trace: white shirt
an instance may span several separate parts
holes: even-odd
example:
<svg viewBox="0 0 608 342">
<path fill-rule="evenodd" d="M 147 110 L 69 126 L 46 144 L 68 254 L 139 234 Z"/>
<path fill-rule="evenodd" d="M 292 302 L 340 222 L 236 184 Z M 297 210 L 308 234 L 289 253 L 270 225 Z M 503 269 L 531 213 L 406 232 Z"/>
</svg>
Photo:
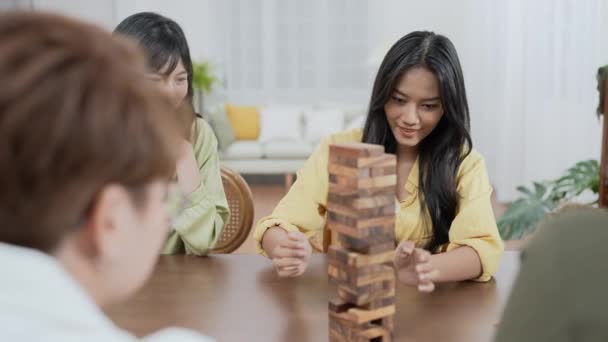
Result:
<svg viewBox="0 0 608 342">
<path fill-rule="evenodd" d="M 70 342 L 74 341 L 125 342 L 141 341 L 139 339 L 115 326 L 77 283 L 54 258 L 36 250 L 0 243 L 0 341 L 54 341 Z M 148 336 L 141 340 L 147 342 L 176 341 L 199 341 L 210 342 L 211 340 L 195 332 L 179 328 L 169 328 Z"/>
</svg>

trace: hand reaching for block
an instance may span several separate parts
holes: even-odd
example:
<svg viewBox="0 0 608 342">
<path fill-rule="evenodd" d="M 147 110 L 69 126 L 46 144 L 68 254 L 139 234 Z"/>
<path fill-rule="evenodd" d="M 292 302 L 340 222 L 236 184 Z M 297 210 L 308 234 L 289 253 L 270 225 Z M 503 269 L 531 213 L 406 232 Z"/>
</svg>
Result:
<svg viewBox="0 0 608 342">
<path fill-rule="evenodd" d="M 394 264 L 397 271 L 398 279 L 405 284 L 411 286 L 415 286 L 421 292 L 432 292 L 435 288 L 435 282 L 439 277 L 439 270 L 433 265 L 430 252 L 420 248 L 416 248 L 413 242 L 409 241 L 404 241 L 396 248 L 394 259 Z"/>
<path fill-rule="evenodd" d="M 273 266 L 280 277 L 297 277 L 304 273 L 308 265 L 312 249 L 305 235 L 299 232 L 290 232 L 285 234 L 278 244 L 273 250 L 271 254 Z"/>
</svg>

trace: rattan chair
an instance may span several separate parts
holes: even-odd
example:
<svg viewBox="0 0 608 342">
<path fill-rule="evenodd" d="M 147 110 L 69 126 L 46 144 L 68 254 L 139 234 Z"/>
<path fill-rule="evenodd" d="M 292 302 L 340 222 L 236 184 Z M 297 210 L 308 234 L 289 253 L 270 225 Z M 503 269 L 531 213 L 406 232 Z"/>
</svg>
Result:
<svg viewBox="0 0 608 342">
<path fill-rule="evenodd" d="M 225 226 L 221 235 L 211 253 L 230 253 L 237 249 L 247 238 L 250 232 L 252 226 L 254 215 L 253 197 L 250 188 L 244 179 L 236 172 L 226 167 L 221 167 L 221 176 L 230 211 L 230 218 Z"/>
</svg>

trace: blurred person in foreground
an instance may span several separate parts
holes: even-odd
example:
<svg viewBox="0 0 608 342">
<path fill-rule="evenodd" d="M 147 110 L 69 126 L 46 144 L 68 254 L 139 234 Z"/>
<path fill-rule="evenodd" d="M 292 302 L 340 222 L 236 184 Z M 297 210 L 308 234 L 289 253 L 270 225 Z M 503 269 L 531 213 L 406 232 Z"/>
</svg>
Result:
<svg viewBox="0 0 608 342">
<path fill-rule="evenodd" d="M 138 339 L 117 327 L 100 310 L 123 300 L 137 290 L 150 275 L 168 231 L 171 215 L 169 207 L 176 208 L 179 197 L 171 197 L 169 181 L 173 176 L 181 142 L 179 123 L 166 113 L 168 103 L 143 81 L 145 74 L 144 58 L 134 45 L 121 40 L 93 26 L 50 14 L 8 12 L 0 15 L 0 177 L 0 269 L 4 270 L 0 288 L 0 341 L 134 341 Z M 207 341 L 203 335 L 174 327 L 149 336 L 145 341 Z"/>
</svg>

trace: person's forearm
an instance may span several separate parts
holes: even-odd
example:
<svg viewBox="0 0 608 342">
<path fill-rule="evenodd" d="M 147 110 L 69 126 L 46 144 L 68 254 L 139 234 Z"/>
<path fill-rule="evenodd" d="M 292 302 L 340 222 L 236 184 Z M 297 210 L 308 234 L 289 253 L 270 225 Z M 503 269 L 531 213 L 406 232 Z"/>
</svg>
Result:
<svg viewBox="0 0 608 342">
<path fill-rule="evenodd" d="M 177 169 L 176 167 L 178 185 L 181 189 L 186 195 L 192 193 L 198 188 L 201 183 L 201 178 L 199 169 L 196 160 L 193 154 L 185 158 L 177 163 Z"/>
<path fill-rule="evenodd" d="M 482 267 L 480 258 L 476 251 L 472 248 L 468 246 L 463 246 L 444 253 L 431 255 L 431 263 L 439 272 L 438 278 L 434 281 L 438 283 L 443 282 L 452 282 L 468 280 L 478 278 L 482 273 Z"/>
<path fill-rule="evenodd" d="M 276 226 L 268 229 L 264 234 L 262 238 L 262 247 L 270 259 L 274 258 L 273 252 L 278 245 L 283 241 L 287 239 L 287 232 L 282 227 Z"/>
</svg>

